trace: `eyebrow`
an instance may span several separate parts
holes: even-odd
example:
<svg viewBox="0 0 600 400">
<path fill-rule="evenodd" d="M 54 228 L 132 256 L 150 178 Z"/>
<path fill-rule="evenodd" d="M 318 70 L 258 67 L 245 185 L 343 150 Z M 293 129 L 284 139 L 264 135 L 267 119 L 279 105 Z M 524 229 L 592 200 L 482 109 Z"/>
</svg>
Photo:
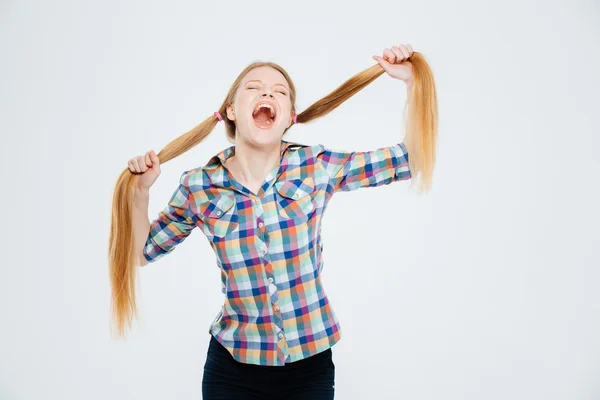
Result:
<svg viewBox="0 0 600 400">
<path fill-rule="evenodd" d="M 253 82 L 257 82 L 264 83 L 260 80 L 250 80 L 246 82 L 244 86 L 248 84 L 249 83 Z M 278 84 L 275 84 L 275 86 L 281 86 L 287 90 L 289 90 L 286 86 L 280 83 L 276 83 Z"/>
</svg>

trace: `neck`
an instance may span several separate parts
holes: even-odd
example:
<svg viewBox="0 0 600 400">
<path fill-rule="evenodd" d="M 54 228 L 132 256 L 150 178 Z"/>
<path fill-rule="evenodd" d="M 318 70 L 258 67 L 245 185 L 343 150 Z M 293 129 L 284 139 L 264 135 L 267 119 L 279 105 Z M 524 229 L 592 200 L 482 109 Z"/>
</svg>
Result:
<svg viewBox="0 0 600 400">
<path fill-rule="evenodd" d="M 234 155 L 226 161 L 226 165 L 238 181 L 243 184 L 249 186 L 253 186 L 263 183 L 267 175 L 280 161 L 281 141 L 267 147 L 265 146 L 257 147 L 240 140 L 236 142 Z"/>
</svg>

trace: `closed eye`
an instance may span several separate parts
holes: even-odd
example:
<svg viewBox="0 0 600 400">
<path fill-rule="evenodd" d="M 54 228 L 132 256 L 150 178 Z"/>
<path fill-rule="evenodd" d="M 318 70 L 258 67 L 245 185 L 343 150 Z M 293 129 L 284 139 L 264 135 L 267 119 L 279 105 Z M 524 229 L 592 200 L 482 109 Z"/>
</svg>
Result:
<svg viewBox="0 0 600 400">
<path fill-rule="evenodd" d="M 245 89 L 250 90 L 256 90 L 259 88 L 253 87 L 248 87 Z M 284 94 L 282 95 L 287 96 L 287 93 L 282 91 L 277 91 L 277 93 Z"/>
</svg>

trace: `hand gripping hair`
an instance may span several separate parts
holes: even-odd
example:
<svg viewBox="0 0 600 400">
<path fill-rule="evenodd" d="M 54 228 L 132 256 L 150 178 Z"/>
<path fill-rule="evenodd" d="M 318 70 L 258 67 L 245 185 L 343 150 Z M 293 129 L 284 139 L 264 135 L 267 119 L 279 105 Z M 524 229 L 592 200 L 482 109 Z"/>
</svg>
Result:
<svg viewBox="0 0 600 400">
<path fill-rule="evenodd" d="M 111 283 L 111 315 L 118 336 L 124 336 L 126 328 L 131 326 L 133 315 L 137 315 L 134 289 L 135 285 L 136 269 L 140 256 L 133 251 L 134 246 L 132 214 L 137 176 L 126 167 L 116 182 L 113 199 L 109 244 L 109 271 Z M 433 74 L 424 56 L 418 52 L 414 52 L 408 60 L 413 65 L 413 85 L 406 104 L 405 133 L 404 142 L 408 150 L 412 184 L 418 180 L 420 184 L 419 192 L 428 191 L 431 185 L 435 157 L 438 122 L 437 97 Z M 234 96 L 245 75 L 254 68 L 265 66 L 271 67 L 282 73 L 290 87 L 290 101 L 295 113 L 296 90 L 291 78 L 281 66 L 271 62 L 254 62 L 246 67 L 235 80 L 223 102 L 216 112 L 186 133 L 176 138 L 165 146 L 157 155 L 161 165 L 166 162 L 186 152 L 203 141 L 213 130 L 220 121 L 224 121 L 227 138 L 234 143 L 236 128 L 234 121 L 222 117 L 226 112 L 226 107 L 234 102 Z M 294 114 L 294 124 L 307 123 L 328 114 L 372 82 L 385 72 L 378 63 L 351 77 L 326 96 L 316 102 L 299 114 Z"/>
</svg>

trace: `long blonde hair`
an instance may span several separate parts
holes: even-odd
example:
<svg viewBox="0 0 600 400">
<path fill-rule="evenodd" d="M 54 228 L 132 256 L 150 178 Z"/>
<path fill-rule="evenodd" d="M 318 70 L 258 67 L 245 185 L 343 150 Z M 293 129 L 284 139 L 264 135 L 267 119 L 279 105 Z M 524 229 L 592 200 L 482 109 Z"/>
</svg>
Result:
<svg viewBox="0 0 600 400">
<path fill-rule="evenodd" d="M 126 327 L 131 325 L 133 314 L 138 318 L 135 296 L 136 268 L 139 255 L 134 252 L 134 244 L 132 214 L 137 177 L 127 167 L 120 175 L 116 183 L 113 198 L 108 255 L 111 286 L 111 317 L 116 326 L 117 336 L 124 336 Z M 413 64 L 414 80 L 405 110 L 408 110 L 404 142 L 408 151 L 412 183 L 420 181 L 419 193 L 428 191 L 431 185 L 435 157 L 438 120 L 437 99 L 434 78 L 431 70 L 423 55 L 418 52 L 414 52 L 407 61 Z M 375 64 L 350 78 L 329 94 L 313 104 L 297 116 L 297 123 L 306 123 L 328 114 L 369 84 L 385 72 L 379 64 Z M 220 120 L 213 114 L 196 126 L 167 144 L 157 155 L 161 165 L 186 152 L 202 142 L 212 131 Z M 283 74 L 290 87 L 290 101 L 295 111 L 296 90 L 291 78 L 282 67 L 272 62 L 254 62 L 246 67 L 234 81 L 227 95 L 218 110 L 221 115 L 226 115 L 226 106 L 233 103 L 237 89 L 245 75 L 254 68 L 265 66 L 271 67 Z M 228 140 L 234 142 L 236 129 L 235 122 L 223 117 Z"/>
</svg>

